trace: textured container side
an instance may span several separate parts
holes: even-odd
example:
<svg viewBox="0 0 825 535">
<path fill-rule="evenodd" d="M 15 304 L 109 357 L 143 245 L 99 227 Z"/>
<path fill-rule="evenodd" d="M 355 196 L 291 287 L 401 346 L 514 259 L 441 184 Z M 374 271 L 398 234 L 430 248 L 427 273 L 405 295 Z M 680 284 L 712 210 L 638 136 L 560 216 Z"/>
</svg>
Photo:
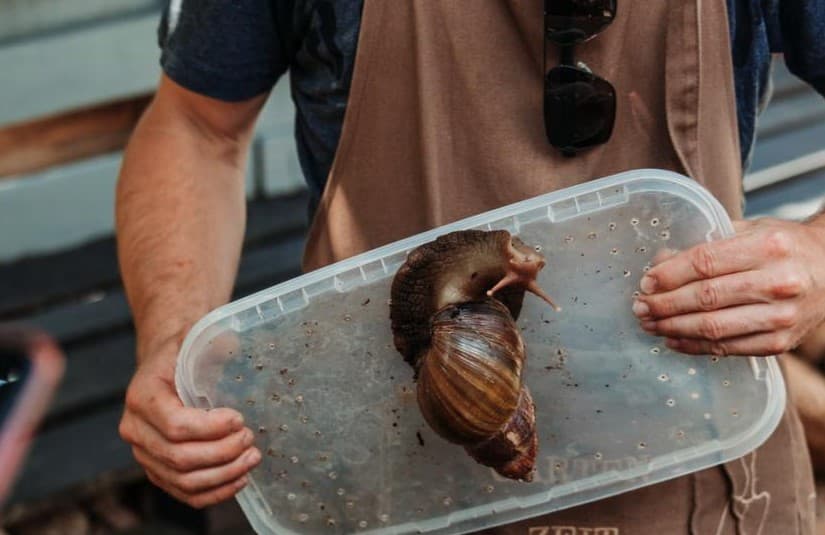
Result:
<svg viewBox="0 0 825 535">
<path fill-rule="evenodd" d="M 286 295 L 289 303 L 305 303 L 332 292 L 347 292 L 367 282 L 391 275 L 403 261 L 408 251 L 442 234 L 455 230 L 480 227 L 518 229 L 520 225 L 546 217 L 551 222 L 578 217 L 583 214 L 626 203 L 635 194 L 647 192 L 665 193 L 685 199 L 698 208 L 723 236 L 731 235 L 732 228 L 722 208 L 712 196 L 687 179 L 671 173 L 653 170 L 641 170 L 594 181 L 475 216 L 374 250 L 262 291 L 215 310 L 195 325 L 186 338 L 181 350 L 176 375 L 177 387 L 185 404 L 201 406 L 195 381 L 198 358 L 211 340 L 225 332 L 243 330 L 249 323 L 267 316 L 262 310 Z M 784 410 L 785 390 L 775 359 L 752 359 L 751 363 L 756 381 L 765 381 L 767 395 L 766 406 L 759 419 L 745 431 L 716 443 L 707 443 L 700 447 L 676 451 L 672 456 L 665 455 L 646 463 L 618 471 L 606 472 L 558 486 L 545 493 L 540 492 L 525 499 L 509 499 L 438 516 L 429 521 L 394 525 L 376 533 L 414 531 L 448 533 L 459 533 L 511 522 L 617 494 L 736 458 L 760 445 L 773 432 Z M 293 532 L 278 525 L 260 504 L 264 498 L 248 487 L 237 498 L 257 532 Z"/>
</svg>

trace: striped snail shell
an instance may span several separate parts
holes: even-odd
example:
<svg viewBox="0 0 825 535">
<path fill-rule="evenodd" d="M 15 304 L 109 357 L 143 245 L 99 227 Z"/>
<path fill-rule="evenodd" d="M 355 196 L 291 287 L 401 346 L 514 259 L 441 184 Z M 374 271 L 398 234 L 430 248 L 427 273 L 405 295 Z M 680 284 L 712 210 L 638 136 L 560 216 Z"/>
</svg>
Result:
<svg viewBox="0 0 825 535">
<path fill-rule="evenodd" d="M 515 320 L 518 316 L 526 290 L 535 293 L 557 308 L 552 301 L 536 284 L 536 275 L 545 266 L 542 256 L 505 231 L 460 231 L 445 235 L 412 251 L 393 280 L 390 313 L 396 348 L 415 370 L 418 405 L 429 426 L 444 439 L 463 446 L 476 461 L 492 468 L 505 477 L 528 481 L 532 478 L 538 442 L 535 427 L 535 407 L 529 392 L 522 380 L 525 358 L 525 346 Z"/>
</svg>

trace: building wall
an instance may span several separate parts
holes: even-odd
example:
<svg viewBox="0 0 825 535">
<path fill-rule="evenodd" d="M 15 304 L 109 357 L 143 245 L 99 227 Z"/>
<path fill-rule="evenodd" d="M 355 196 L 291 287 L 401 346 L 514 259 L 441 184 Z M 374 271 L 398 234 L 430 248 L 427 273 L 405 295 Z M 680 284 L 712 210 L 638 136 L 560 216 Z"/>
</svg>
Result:
<svg viewBox="0 0 825 535">
<path fill-rule="evenodd" d="M 157 2 L 131 0 L 129 10 L 119 1 L 120 12 L 112 6 L 103 10 L 103 2 L 87 0 L 77 2 L 79 14 L 65 7 L 51 13 L 44 6 L 55 2 L 11 2 L 0 0 L 0 68 L 4 82 L 0 86 L 0 127 L 68 110 L 151 92 L 156 85 L 160 74 L 156 30 L 159 18 Z M 112 233 L 114 188 L 121 159 L 120 152 L 85 159 L 31 174 L 0 178 L 0 263 L 27 256 L 69 248 Z M 294 109 L 290 98 L 288 77 L 284 77 L 274 90 L 260 118 L 249 159 L 247 190 L 249 195 L 278 195 L 294 192 L 304 187 L 293 139 Z M 61 14 L 76 23 L 56 27 Z M 80 14 L 100 14 L 102 10 L 108 15 L 83 19 Z M 21 33 L 20 26 L 32 32 Z"/>
</svg>

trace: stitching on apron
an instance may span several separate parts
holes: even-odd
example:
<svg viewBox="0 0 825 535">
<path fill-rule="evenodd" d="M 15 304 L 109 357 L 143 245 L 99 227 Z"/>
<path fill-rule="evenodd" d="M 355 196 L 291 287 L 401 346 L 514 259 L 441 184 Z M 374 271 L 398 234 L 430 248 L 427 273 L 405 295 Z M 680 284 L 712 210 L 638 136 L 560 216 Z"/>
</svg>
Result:
<svg viewBox="0 0 825 535">
<path fill-rule="evenodd" d="M 673 145 L 681 163 L 687 173 L 695 178 L 698 172 L 696 155 L 698 144 L 699 82 L 699 73 L 700 68 L 698 54 L 699 28 L 697 19 L 699 6 L 698 0 L 683 0 L 674 4 L 668 23 L 666 78 L 666 103 L 667 123 Z M 696 50 L 695 54 L 689 53 L 690 50 Z"/>
<path fill-rule="evenodd" d="M 695 176 L 700 177 L 704 177 L 702 165 L 702 158 L 698 156 L 699 138 L 699 129 L 700 111 L 702 108 L 702 92 L 703 74 L 702 76 L 703 54 L 702 24 L 703 0 L 696 0 L 694 12 L 696 33 L 695 38 L 695 50 L 696 48 L 694 71 L 696 80 L 694 100 L 691 101 L 695 106 L 690 115 L 693 117 L 692 132 L 692 142 L 693 144 L 691 157 L 694 161 L 695 169 Z M 712 2 L 720 0 L 708 0 Z"/>
</svg>

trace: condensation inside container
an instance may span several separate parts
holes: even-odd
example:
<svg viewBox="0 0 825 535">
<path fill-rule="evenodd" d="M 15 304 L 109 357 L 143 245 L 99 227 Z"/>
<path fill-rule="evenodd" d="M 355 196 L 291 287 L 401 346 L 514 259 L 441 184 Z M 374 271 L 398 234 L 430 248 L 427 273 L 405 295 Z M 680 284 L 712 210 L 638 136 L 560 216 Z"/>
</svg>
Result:
<svg viewBox="0 0 825 535">
<path fill-rule="evenodd" d="M 199 372 L 199 387 L 211 406 L 238 407 L 255 433 L 264 460 L 252 473 L 254 485 L 271 512 L 271 526 L 278 532 L 345 533 L 390 530 L 397 532 L 429 531 L 467 516 L 490 514 L 571 490 L 600 484 L 600 473 L 644 473 L 647 464 L 662 456 L 680 456 L 693 449 L 747 432 L 765 409 L 742 401 L 765 398 L 765 383 L 755 380 L 749 359 L 715 359 L 674 354 L 660 340 L 641 331 L 630 307 L 641 277 L 662 249 L 679 250 L 704 240 L 713 223 L 693 204 L 667 193 L 641 192 L 607 209 L 597 209 L 555 222 L 533 215 L 519 226 L 520 238 L 543 253 L 548 261 L 538 281 L 563 309 L 558 313 L 530 294 L 518 322 L 527 346 L 527 366 L 523 376 L 536 404 L 539 451 L 534 479 L 531 483 L 509 481 L 471 460 L 461 447 L 447 443 L 430 430 L 418 412 L 412 370 L 394 349 L 388 321 L 390 273 L 342 293 L 333 289 L 312 295 L 307 306 L 245 331 L 224 333 L 223 348 L 210 362 L 220 362 Z"/>
</svg>

